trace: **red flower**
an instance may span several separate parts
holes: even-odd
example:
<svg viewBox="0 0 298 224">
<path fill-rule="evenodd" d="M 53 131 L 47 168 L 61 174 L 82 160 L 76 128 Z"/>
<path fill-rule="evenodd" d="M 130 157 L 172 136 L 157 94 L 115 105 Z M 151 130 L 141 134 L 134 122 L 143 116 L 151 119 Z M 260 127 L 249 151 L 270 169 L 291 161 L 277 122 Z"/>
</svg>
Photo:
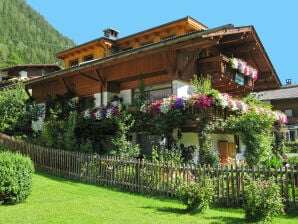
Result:
<svg viewBox="0 0 298 224">
<path fill-rule="evenodd" d="M 227 158 L 226 157 L 222 157 L 221 159 L 221 163 L 224 164 L 227 162 Z"/>
</svg>

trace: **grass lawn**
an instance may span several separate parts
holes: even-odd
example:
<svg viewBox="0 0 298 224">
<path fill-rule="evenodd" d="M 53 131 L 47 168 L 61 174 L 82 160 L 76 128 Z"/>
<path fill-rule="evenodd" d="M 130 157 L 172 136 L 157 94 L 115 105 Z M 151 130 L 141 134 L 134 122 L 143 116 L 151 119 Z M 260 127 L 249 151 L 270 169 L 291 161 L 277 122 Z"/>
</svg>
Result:
<svg viewBox="0 0 298 224">
<path fill-rule="evenodd" d="M 120 223 L 135 224 L 156 224 L 163 223 L 167 224 L 198 223 L 226 223 L 233 224 L 244 223 L 244 214 L 242 209 L 235 209 L 213 208 L 202 214 L 191 215 L 185 212 L 185 207 L 179 202 L 175 200 L 156 198 L 130 194 L 95 186 L 74 182 L 51 176 L 40 174 L 35 174 L 33 191 L 26 201 L 20 204 L 12 206 L 0 206 L 0 223 L 14 224 L 23 224 L 28 223 L 32 224 L 55 223 L 71 224 L 82 223 L 98 223 L 102 224 L 107 223 L 116 224 Z M 273 219 L 274 223 L 283 224 L 298 223 L 298 217 L 281 216 Z"/>
</svg>

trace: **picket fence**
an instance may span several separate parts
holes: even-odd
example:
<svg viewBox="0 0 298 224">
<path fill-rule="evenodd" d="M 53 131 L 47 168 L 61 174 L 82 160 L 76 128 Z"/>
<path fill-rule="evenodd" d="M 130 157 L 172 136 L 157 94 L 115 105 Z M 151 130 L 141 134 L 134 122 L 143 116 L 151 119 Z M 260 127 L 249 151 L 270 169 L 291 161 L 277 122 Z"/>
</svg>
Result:
<svg viewBox="0 0 298 224">
<path fill-rule="evenodd" d="M 298 181 L 297 176 L 297 170 L 292 167 L 286 167 L 278 169 L 268 169 L 265 167 L 259 167 L 251 168 L 244 166 L 220 166 L 216 167 L 180 164 L 154 163 L 149 161 L 133 159 L 127 159 L 111 156 L 106 156 L 53 149 L 35 145 L 20 140 L 0 133 L 0 144 L 14 152 L 19 152 L 30 157 L 34 163 L 37 171 L 44 172 L 73 180 L 105 186 L 123 189 L 133 192 L 154 195 L 163 195 L 169 197 L 177 197 L 177 188 L 182 183 L 189 182 L 194 180 L 199 181 L 208 176 L 212 178 L 214 185 L 214 202 L 227 206 L 241 206 L 243 201 L 245 174 L 255 178 L 269 179 L 267 177 L 273 177 L 280 187 L 281 192 L 286 208 L 293 209 L 297 208 L 298 191 L 297 186 Z"/>
</svg>

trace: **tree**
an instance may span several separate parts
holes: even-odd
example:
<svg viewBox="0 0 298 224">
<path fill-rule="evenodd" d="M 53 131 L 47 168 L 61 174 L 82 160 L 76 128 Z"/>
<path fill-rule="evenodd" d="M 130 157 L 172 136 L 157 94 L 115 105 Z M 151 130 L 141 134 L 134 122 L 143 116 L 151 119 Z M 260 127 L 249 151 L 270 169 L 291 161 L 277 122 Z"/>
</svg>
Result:
<svg viewBox="0 0 298 224">
<path fill-rule="evenodd" d="M 28 115 L 29 107 L 29 97 L 26 92 L 23 83 L 19 82 L 14 85 L 9 87 L 3 88 L 0 92 L 0 131 L 7 133 L 13 133 L 17 129 L 26 125 L 30 120 L 30 116 Z"/>
</svg>

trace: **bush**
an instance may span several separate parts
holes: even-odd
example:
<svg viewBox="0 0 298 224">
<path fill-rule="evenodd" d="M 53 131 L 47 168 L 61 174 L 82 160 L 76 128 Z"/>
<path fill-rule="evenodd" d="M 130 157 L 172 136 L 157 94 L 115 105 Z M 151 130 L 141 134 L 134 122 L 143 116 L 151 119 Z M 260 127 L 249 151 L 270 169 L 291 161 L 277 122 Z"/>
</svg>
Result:
<svg viewBox="0 0 298 224">
<path fill-rule="evenodd" d="M 2 151 L 4 152 L 0 152 L 0 203 L 7 204 L 16 204 L 25 200 L 31 192 L 33 175 L 34 171 L 34 166 L 30 158 L 23 156 L 19 153 L 15 154 L 7 151 Z"/>
<path fill-rule="evenodd" d="M 247 221 L 252 221 L 256 222 L 260 221 L 265 222 L 270 222 L 274 216 L 284 213 L 284 206 L 282 202 L 282 199 L 279 192 L 280 192 L 279 186 L 275 183 L 273 179 L 267 180 L 262 180 L 258 179 L 256 180 L 248 179 L 244 191 L 245 203 L 244 205 L 245 217 Z"/>
<path fill-rule="evenodd" d="M 0 152 L 5 151 L 6 151 L 6 148 L 4 146 L 0 145 Z"/>
<path fill-rule="evenodd" d="M 288 157 L 288 163 L 293 166 L 297 166 L 298 168 L 298 156 L 290 156 L 292 157 Z"/>
<path fill-rule="evenodd" d="M 213 189 L 211 181 L 208 177 L 204 181 L 200 182 L 192 182 L 183 184 L 179 187 L 178 192 L 178 196 L 181 201 L 187 206 L 187 210 L 190 212 L 202 212 L 209 208 L 209 206 L 212 200 Z"/>
<path fill-rule="evenodd" d="M 286 150 L 284 150 L 288 153 L 298 153 L 298 142 L 285 142 L 285 143 Z"/>
</svg>

